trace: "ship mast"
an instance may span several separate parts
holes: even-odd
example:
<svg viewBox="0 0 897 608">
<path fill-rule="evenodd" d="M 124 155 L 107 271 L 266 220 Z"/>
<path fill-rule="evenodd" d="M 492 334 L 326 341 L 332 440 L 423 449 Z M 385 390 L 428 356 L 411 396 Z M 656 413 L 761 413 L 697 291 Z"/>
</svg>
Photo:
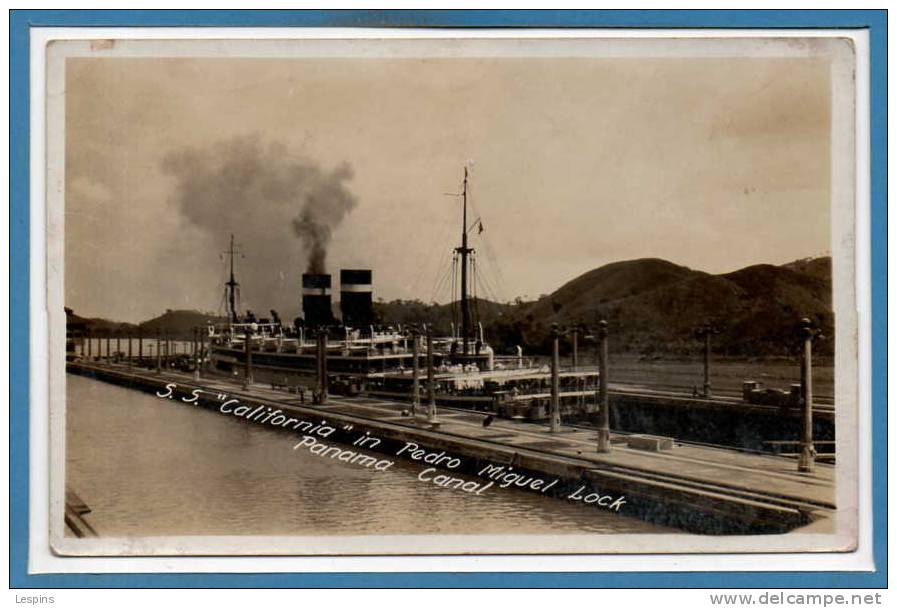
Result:
<svg viewBox="0 0 897 608">
<path fill-rule="evenodd" d="M 229 280 L 226 284 L 228 294 L 229 320 L 232 324 L 237 323 L 238 320 L 235 303 L 236 297 L 236 289 L 239 284 L 235 281 L 234 270 L 234 255 L 236 252 L 234 246 L 234 237 L 232 233 L 230 236 L 230 246 L 228 251 L 226 252 L 229 256 L 230 275 Z"/>
<path fill-rule="evenodd" d="M 463 201 L 462 234 L 461 246 L 454 250 L 461 255 L 461 299 L 460 303 L 461 307 L 461 329 L 463 349 L 463 355 L 469 355 L 469 338 L 471 322 L 470 313 L 470 304 L 468 298 L 468 255 L 474 251 L 468 245 L 467 208 L 468 182 L 468 169 L 465 165 L 464 172 L 464 177 L 462 197 Z"/>
</svg>

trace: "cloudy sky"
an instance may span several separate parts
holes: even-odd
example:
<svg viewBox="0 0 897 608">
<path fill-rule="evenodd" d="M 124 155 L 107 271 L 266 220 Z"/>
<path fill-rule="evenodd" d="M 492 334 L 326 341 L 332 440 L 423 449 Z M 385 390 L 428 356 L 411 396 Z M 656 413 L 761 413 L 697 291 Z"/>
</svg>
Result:
<svg viewBox="0 0 897 608">
<path fill-rule="evenodd" d="M 547 293 L 583 272 L 612 261 L 654 256 L 715 274 L 758 263 L 779 263 L 830 252 L 830 62 L 816 58 L 453 58 L 399 59 L 69 58 L 66 70 L 66 303 L 80 315 L 138 321 L 172 308 L 219 310 L 225 277 L 221 255 L 232 232 L 243 250 L 237 266 L 244 307 L 263 312 L 275 307 L 288 319 L 299 311 L 300 276 L 310 263 L 309 233 L 297 229 L 297 219 L 312 208 L 333 231 L 324 263 L 336 275 L 340 267 L 373 268 L 376 297 L 447 301 L 450 287 L 440 282 L 460 232 L 459 192 L 464 163 L 470 163 L 472 218 L 481 217 L 485 230 L 472 236 L 484 281 L 479 293 L 505 300 Z"/>
</svg>

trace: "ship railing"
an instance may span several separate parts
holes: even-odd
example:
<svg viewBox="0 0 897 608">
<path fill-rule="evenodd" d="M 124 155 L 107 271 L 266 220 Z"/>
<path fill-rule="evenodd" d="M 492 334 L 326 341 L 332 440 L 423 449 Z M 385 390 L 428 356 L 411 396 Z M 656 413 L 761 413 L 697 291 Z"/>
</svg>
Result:
<svg viewBox="0 0 897 608">
<path fill-rule="evenodd" d="M 220 324 L 210 324 L 208 325 L 209 335 L 213 337 L 224 335 L 229 335 L 233 337 L 245 337 L 246 334 L 252 334 L 253 336 L 280 337 L 284 336 L 282 324 L 276 323 L 242 323 Z"/>
</svg>

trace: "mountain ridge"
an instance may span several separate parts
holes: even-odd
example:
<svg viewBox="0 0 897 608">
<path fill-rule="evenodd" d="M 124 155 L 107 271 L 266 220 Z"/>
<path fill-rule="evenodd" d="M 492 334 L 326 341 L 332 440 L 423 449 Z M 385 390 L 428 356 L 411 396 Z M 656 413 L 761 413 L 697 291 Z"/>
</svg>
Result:
<svg viewBox="0 0 897 608">
<path fill-rule="evenodd" d="M 504 341 L 513 340 L 544 351 L 551 324 L 596 326 L 598 319 L 607 319 L 614 349 L 649 355 L 657 353 L 679 354 L 692 353 L 700 346 L 693 333 L 698 326 L 709 320 L 721 331 L 715 339 L 723 353 L 740 356 L 786 355 L 793 351 L 797 325 L 802 317 L 809 317 L 828 337 L 833 335 L 833 320 L 830 268 L 830 258 L 799 260 L 781 265 L 757 264 L 727 273 L 711 274 L 653 258 L 645 258 L 612 263 L 587 272 L 567 282 L 556 291 L 514 311 L 510 317 L 503 320 Z M 832 340 L 820 342 L 821 352 L 832 352 Z"/>
</svg>

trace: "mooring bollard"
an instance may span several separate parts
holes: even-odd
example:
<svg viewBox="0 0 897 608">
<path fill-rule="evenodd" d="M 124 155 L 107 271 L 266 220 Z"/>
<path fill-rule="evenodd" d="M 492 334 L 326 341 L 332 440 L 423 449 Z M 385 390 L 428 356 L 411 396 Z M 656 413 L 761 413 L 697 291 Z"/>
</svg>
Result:
<svg viewBox="0 0 897 608">
<path fill-rule="evenodd" d="M 417 328 L 412 328 L 412 355 L 413 359 L 412 370 L 413 375 L 412 392 L 412 402 L 411 413 L 412 417 L 415 417 L 420 407 L 420 377 L 419 354 L 419 333 Z"/>
<path fill-rule="evenodd" d="M 560 393 L 559 370 L 559 337 L 560 333 L 558 325 L 556 323 L 552 325 L 552 348 L 551 371 L 550 413 L 549 411 L 550 425 L 550 432 L 555 433 L 560 431 L 561 420 L 560 411 Z"/>
<path fill-rule="evenodd" d="M 801 357 L 801 395 L 802 417 L 801 440 L 801 451 L 798 462 L 798 471 L 803 472 L 813 472 L 815 467 L 816 450 L 814 445 L 813 428 L 812 349 L 812 343 L 817 334 L 808 318 L 802 318 L 800 331 L 802 340 Z"/>
<path fill-rule="evenodd" d="M 427 365 L 428 397 L 427 422 L 435 424 L 437 421 L 436 398 L 436 388 L 433 357 L 433 343 L 432 328 L 429 323 L 426 327 L 427 353 Z"/>
<path fill-rule="evenodd" d="M 599 343 L 598 347 L 599 363 L 598 412 L 597 429 L 597 452 L 610 452 L 612 447 L 610 440 L 608 378 L 608 364 L 607 321 L 600 320 L 598 335 Z"/>
</svg>

